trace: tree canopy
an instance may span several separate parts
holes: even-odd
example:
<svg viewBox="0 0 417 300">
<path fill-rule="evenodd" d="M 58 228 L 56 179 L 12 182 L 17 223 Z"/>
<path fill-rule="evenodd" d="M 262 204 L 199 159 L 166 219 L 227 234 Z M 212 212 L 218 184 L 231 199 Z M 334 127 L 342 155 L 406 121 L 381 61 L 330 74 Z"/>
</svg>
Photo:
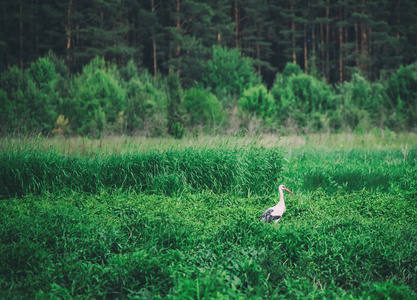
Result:
<svg viewBox="0 0 417 300">
<path fill-rule="evenodd" d="M 26 1 L 4 0 L 0 2 L 0 133 L 16 131 L 23 132 L 36 131 L 97 136 L 106 131 L 129 133 L 139 132 L 152 136 L 168 133 L 179 138 L 188 130 L 193 131 L 196 127 L 227 132 L 236 131 L 243 127 L 263 131 L 274 130 L 304 132 L 314 131 L 369 130 L 374 127 L 396 130 L 415 130 L 417 105 L 417 3 L 413 0 L 322 0 L 318 1 L 280 0 L 255 1 L 249 0 L 146 0 L 104 0 Z"/>
<path fill-rule="evenodd" d="M 417 3 L 413 0 L 323 0 L 319 1 L 279 0 L 258 1 L 224 0 L 207 1 L 197 0 L 104 0 L 26 1 L 2 0 L 1 5 L 0 48 L 0 69 L 16 65 L 22 68 L 29 67 L 31 63 L 51 50 L 64 59 L 70 73 L 79 72 L 95 55 L 119 64 L 125 64 L 132 59 L 156 76 L 160 73 L 167 75 L 171 69 L 180 72 L 183 84 L 188 87 L 201 77 L 201 66 L 212 58 L 213 45 L 237 49 L 241 55 L 253 59 L 256 70 L 266 84 L 271 85 L 277 71 L 283 70 L 287 62 L 298 63 L 306 74 L 320 74 L 329 82 L 342 82 L 349 79 L 356 69 L 361 69 L 364 78 L 374 80 L 405 65 L 413 63 L 417 58 Z"/>
</svg>

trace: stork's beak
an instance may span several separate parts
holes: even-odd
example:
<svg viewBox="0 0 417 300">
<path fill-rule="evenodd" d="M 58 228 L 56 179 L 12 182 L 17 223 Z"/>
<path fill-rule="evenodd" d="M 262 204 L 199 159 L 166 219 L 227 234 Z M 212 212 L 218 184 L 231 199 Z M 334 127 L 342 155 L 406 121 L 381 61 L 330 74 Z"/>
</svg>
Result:
<svg viewBox="0 0 417 300">
<path fill-rule="evenodd" d="M 294 195 L 295 194 L 286 188 L 284 188 L 284 190 Z"/>
</svg>

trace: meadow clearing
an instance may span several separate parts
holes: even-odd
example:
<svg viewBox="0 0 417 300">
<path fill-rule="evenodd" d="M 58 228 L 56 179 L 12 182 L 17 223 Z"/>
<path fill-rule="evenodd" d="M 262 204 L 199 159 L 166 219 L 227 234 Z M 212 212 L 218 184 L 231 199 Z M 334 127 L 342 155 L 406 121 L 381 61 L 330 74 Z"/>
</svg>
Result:
<svg viewBox="0 0 417 300">
<path fill-rule="evenodd" d="M 306 136 L 210 137 L 175 139 L 152 139 L 119 136 L 93 140 L 85 138 L 1 138 L 0 145 L 0 299 L 32 298 L 181 299 L 393 299 L 417 299 L 417 134 L 396 134 L 391 132 L 377 131 L 368 134 L 318 134 Z M 285 194 L 287 210 L 276 227 L 258 221 L 263 211 L 278 202 L 277 187 L 283 183 L 296 195 Z"/>
</svg>

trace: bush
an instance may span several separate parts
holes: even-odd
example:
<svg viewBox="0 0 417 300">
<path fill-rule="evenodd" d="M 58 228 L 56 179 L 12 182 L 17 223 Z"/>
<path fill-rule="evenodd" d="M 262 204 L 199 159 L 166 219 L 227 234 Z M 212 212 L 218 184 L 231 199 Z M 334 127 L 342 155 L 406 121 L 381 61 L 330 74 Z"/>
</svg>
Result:
<svg viewBox="0 0 417 300">
<path fill-rule="evenodd" d="M 244 120 L 247 120 L 249 116 L 255 116 L 259 117 L 267 123 L 265 124 L 271 124 L 274 118 L 276 111 L 276 107 L 274 99 L 272 95 L 268 92 L 267 88 L 263 85 L 256 85 L 245 90 L 240 98 L 238 103 L 243 115 Z"/>
<path fill-rule="evenodd" d="M 21 71 L 15 66 L 6 71 L 1 74 L 0 87 L 6 94 L 2 96 L 2 106 L 4 106 L 4 114 L 2 127 L 3 131 L 16 130 L 24 132 L 33 131 L 39 131 L 48 132 L 52 130 L 55 121 L 57 117 L 58 106 L 61 101 L 60 92 L 57 83 L 61 76 L 56 73 L 54 65 L 48 58 L 39 58 L 35 63 L 34 61 L 26 71 Z"/>
<path fill-rule="evenodd" d="M 123 82 L 123 86 L 126 91 L 126 105 L 124 109 L 124 126 L 129 134 L 139 130 L 143 130 L 147 136 L 158 136 L 162 135 L 166 128 L 166 116 L 167 98 L 166 85 L 154 80 L 152 76 L 146 71 L 139 71 L 134 64 L 131 60 L 126 67 L 122 70 Z"/>
<path fill-rule="evenodd" d="M 315 123 L 316 130 L 321 128 L 328 124 L 322 124 L 325 119 L 327 113 L 336 109 L 336 105 L 334 95 L 330 86 L 328 86 L 324 80 L 320 80 L 312 76 L 301 73 L 299 68 L 288 62 L 282 74 L 278 73 L 271 91 L 277 103 L 279 121 L 281 125 L 288 119 L 293 119 L 297 126 L 304 127 L 308 126 L 308 119 L 311 114 L 319 114 L 319 124 Z"/>
<path fill-rule="evenodd" d="M 238 49 L 233 49 L 229 50 L 218 46 L 213 46 L 213 58 L 205 64 L 203 65 L 202 80 L 206 87 L 210 88 L 216 94 L 224 92 L 235 95 L 239 97 L 242 92 L 251 85 L 255 85 L 261 83 L 260 78 L 254 71 L 250 58 L 242 57 Z M 221 100 L 229 99 L 227 97 Z"/>
<path fill-rule="evenodd" d="M 386 96 L 383 85 L 377 81 L 373 83 L 366 80 L 361 74 L 354 73 L 350 81 L 346 81 L 336 86 L 337 94 L 340 104 L 340 110 L 341 120 L 345 128 L 356 129 L 360 131 L 368 131 L 371 127 L 376 126 L 382 127 L 386 120 L 386 111 L 384 107 L 385 106 Z"/>
<path fill-rule="evenodd" d="M 83 135 L 88 135 L 99 136 L 107 126 L 111 129 L 115 127 L 119 118 L 119 113 L 124 109 L 126 101 L 126 93 L 121 85 L 119 75 L 115 67 L 107 66 L 103 60 L 96 58 L 84 67 L 80 76 L 76 77 L 70 86 L 69 97 L 64 100 L 61 114 L 68 117 L 71 128 L 74 132 Z"/>
<path fill-rule="evenodd" d="M 189 116 L 189 120 L 188 125 L 192 127 L 197 126 L 201 126 L 212 127 L 214 128 L 215 124 L 219 124 L 223 118 L 223 109 L 222 105 L 219 101 L 215 95 L 204 90 L 196 88 L 188 89 L 184 94 L 184 101 L 183 103 L 186 109 Z"/>
<path fill-rule="evenodd" d="M 389 100 L 387 103 L 387 108 L 391 112 L 389 125 L 391 129 L 411 129 L 417 126 L 417 62 L 411 65 L 406 67 L 401 66 L 388 80 L 386 86 L 386 90 Z"/>
<path fill-rule="evenodd" d="M 50 132 L 53 128 L 55 122 L 58 116 L 57 112 L 61 101 L 60 95 L 57 86 L 59 75 L 55 73 L 55 68 L 52 62 L 47 58 L 40 58 L 34 64 L 33 62 L 27 71 L 31 80 L 29 80 L 27 89 L 24 95 L 27 97 L 26 106 L 28 109 L 27 114 L 29 117 L 28 124 L 28 128 L 43 130 Z"/>
<path fill-rule="evenodd" d="M 14 115 L 13 104 L 8 98 L 7 94 L 4 90 L 0 89 L 0 131 L 8 131 L 12 128 L 13 124 Z"/>
<path fill-rule="evenodd" d="M 180 84 L 180 79 L 178 74 L 174 73 L 169 73 L 167 80 L 168 92 L 169 92 L 167 112 L 168 124 L 168 133 L 173 136 L 177 138 L 182 138 L 183 134 L 183 126 L 182 122 L 183 114 L 183 109 L 181 95 L 182 90 Z"/>
<path fill-rule="evenodd" d="M 36 61 L 36 62 L 31 64 L 29 70 L 28 68 L 28 72 L 30 76 L 33 80 L 38 88 L 42 88 L 46 86 L 51 82 L 55 80 L 56 76 L 55 69 L 54 65 L 49 61 L 50 60 L 45 58 L 41 58 Z"/>
</svg>

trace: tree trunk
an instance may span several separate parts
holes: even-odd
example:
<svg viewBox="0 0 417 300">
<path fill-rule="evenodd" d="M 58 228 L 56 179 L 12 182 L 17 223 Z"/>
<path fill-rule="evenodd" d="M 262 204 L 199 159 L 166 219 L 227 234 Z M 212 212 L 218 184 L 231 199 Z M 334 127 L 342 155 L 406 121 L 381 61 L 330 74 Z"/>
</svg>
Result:
<svg viewBox="0 0 417 300">
<path fill-rule="evenodd" d="M 316 66 L 316 53 L 315 42 L 316 44 L 315 37 L 315 23 L 313 23 L 312 30 L 312 72 L 317 73 Z"/>
<path fill-rule="evenodd" d="M 176 3 L 177 4 L 176 7 L 177 16 L 176 21 L 176 27 L 178 31 L 178 35 L 181 29 L 180 16 L 180 0 L 177 0 Z M 176 54 L 177 58 L 179 57 L 181 49 L 180 47 L 180 43 L 181 42 L 177 41 L 177 49 Z"/>
<path fill-rule="evenodd" d="M 304 68 L 305 74 L 308 74 L 308 61 L 307 44 L 307 26 L 308 25 L 304 24 Z"/>
<path fill-rule="evenodd" d="M 72 73 L 71 72 L 70 63 L 71 56 L 70 58 L 71 40 L 71 18 L 72 6 L 73 0 L 69 0 L 67 12 L 67 16 L 66 33 L 67 41 L 66 45 L 67 59 L 67 64 L 68 74 Z"/>
<path fill-rule="evenodd" d="M 33 41 L 32 38 L 36 35 L 32 33 L 36 27 L 34 25 L 34 19 L 35 21 L 34 12 L 34 0 L 31 0 L 30 9 L 30 26 L 30 31 L 31 41 L 30 40 L 31 45 Z M 38 55 L 36 45 L 35 46 L 35 52 L 36 58 Z"/>
<path fill-rule="evenodd" d="M 365 59 L 366 59 L 368 54 L 367 45 L 367 32 L 364 21 L 363 23 L 362 21 L 361 28 L 361 57 L 362 59 L 361 64 L 361 68 L 364 73 L 365 75 L 367 70 L 367 65 Z M 366 0 L 362 0 L 362 4 L 363 6 L 361 11 L 361 15 L 365 13 L 364 9 L 366 2 Z"/>
<path fill-rule="evenodd" d="M 321 73 L 324 78 L 325 76 L 325 67 L 324 69 L 325 63 L 324 65 L 325 57 L 324 39 L 324 29 L 323 22 L 321 22 L 320 25 L 321 44 Z"/>
<path fill-rule="evenodd" d="M 341 27 L 340 26 L 338 30 L 339 32 L 339 81 L 342 82 L 343 82 L 343 28 Z"/>
<path fill-rule="evenodd" d="M 20 0 L 19 4 L 20 8 L 19 28 L 20 36 L 20 67 L 23 71 L 23 23 L 22 18 L 23 20 L 22 11 L 22 1 Z"/>
<path fill-rule="evenodd" d="M 39 28 L 38 11 L 38 0 L 36 0 L 35 12 L 36 18 L 36 35 L 35 39 L 36 45 L 36 52 L 38 55 L 39 51 Z"/>
<path fill-rule="evenodd" d="M 295 49 L 296 45 L 295 30 L 295 22 L 293 17 L 291 21 L 292 40 L 292 53 L 293 63 L 296 63 L 296 54 Z M 294 8 L 292 0 L 290 0 L 290 8 L 292 15 L 293 13 Z"/>
<path fill-rule="evenodd" d="M 5 1 L 6 0 L 2 0 L 3 10 L 3 28 L 7 28 L 7 24 L 6 17 L 7 13 Z M 9 47 L 6 47 L 5 52 L 6 50 L 6 66 L 9 67 L 10 65 L 10 54 Z"/>
<path fill-rule="evenodd" d="M 354 26 L 355 36 L 355 55 L 356 67 L 359 67 L 359 59 L 358 61 L 359 53 L 359 41 L 358 28 L 358 24 L 355 20 Z"/>
<path fill-rule="evenodd" d="M 260 63 L 261 60 L 260 47 L 259 42 L 261 38 L 261 34 L 262 24 L 258 24 L 257 26 L 258 36 L 258 43 L 256 45 L 257 58 Z M 260 77 L 261 75 L 261 67 L 259 63 L 258 68 L 258 73 Z"/>
<path fill-rule="evenodd" d="M 157 65 L 156 48 L 155 30 L 155 28 L 152 30 L 154 31 L 153 34 L 152 44 L 153 50 L 153 63 L 154 75 L 154 79 L 157 80 Z M 155 5 L 154 0 L 151 0 L 151 9 L 153 15 L 155 12 Z"/>
<path fill-rule="evenodd" d="M 396 9 L 397 25 L 396 36 L 398 43 L 396 49 L 396 54 L 398 57 L 399 53 L 399 48 L 400 34 L 398 28 L 400 24 L 400 10 L 401 0 L 398 0 L 397 3 Z"/>
<path fill-rule="evenodd" d="M 328 21 L 326 24 L 326 79 L 328 83 L 330 79 L 329 76 L 329 42 L 330 26 Z M 326 19 L 330 18 L 329 17 L 330 7 L 329 0 L 326 0 Z"/>
<path fill-rule="evenodd" d="M 343 27 L 341 26 L 340 25 L 338 29 L 339 35 L 339 82 L 343 82 Z M 339 7 L 339 16 L 341 22 L 342 20 L 342 9 L 343 8 Z"/>
<path fill-rule="evenodd" d="M 238 9 L 237 0 L 235 0 L 234 3 L 234 8 L 235 26 L 235 44 L 237 49 L 239 49 L 239 13 Z"/>
</svg>

